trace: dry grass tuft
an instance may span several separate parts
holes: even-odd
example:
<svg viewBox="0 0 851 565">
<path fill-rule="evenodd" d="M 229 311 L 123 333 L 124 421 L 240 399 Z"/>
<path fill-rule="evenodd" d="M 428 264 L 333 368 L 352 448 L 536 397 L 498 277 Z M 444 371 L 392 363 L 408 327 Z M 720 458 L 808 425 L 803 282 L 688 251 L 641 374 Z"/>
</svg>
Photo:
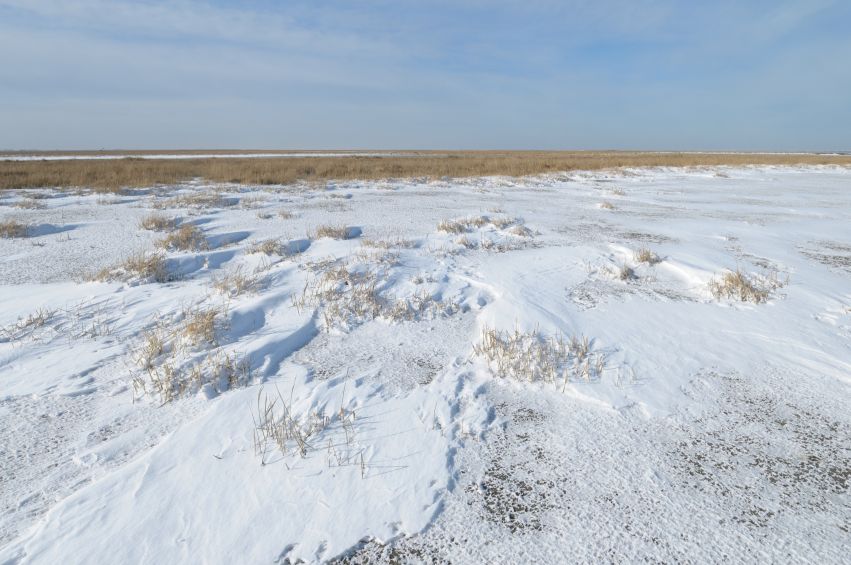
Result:
<svg viewBox="0 0 851 565">
<path fill-rule="evenodd" d="M 716 300 L 720 300 L 726 298 L 743 302 L 762 303 L 766 302 L 776 290 L 788 285 L 788 277 L 782 281 L 775 271 L 766 275 L 747 275 L 737 268 L 735 271 L 727 271 L 718 278 L 714 277 L 708 283 L 709 291 Z"/>
<path fill-rule="evenodd" d="M 247 247 L 246 252 L 250 254 L 260 253 L 271 256 L 272 255 L 282 255 L 282 245 L 280 239 L 274 238 L 253 243 Z"/>
<path fill-rule="evenodd" d="M 496 216 L 489 219 L 492 224 L 499 229 L 505 229 L 516 224 L 519 224 L 520 222 L 517 218 L 513 218 L 506 216 Z"/>
<path fill-rule="evenodd" d="M 416 321 L 454 315 L 460 310 L 460 306 L 455 303 L 439 299 L 424 289 L 405 298 L 381 297 L 381 303 L 382 307 L 380 315 L 388 320 L 397 321 Z"/>
<path fill-rule="evenodd" d="M 255 209 L 261 207 L 268 202 L 267 198 L 259 196 L 247 196 L 239 199 L 239 207 L 243 209 Z"/>
<path fill-rule="evenodd" d="M 418 243 L 415 239 L 410 239 L 406 238 L 397 230 L 389 230 L 382 234 L 369 237 L 361 237 L 361 246 L 385 250 L 396 249 L 411 249 L 417 247 Z"/>
<path fill-rule="evenodd" d="M 342 240 L 351 239 L 358 236 L 359 232 L 356 228 L 348 227 L 341 225 L 323 225 L 316 228 L 313 238 L 328 238 Z"/>
<path fill-rule="evenodd" d="M 195 224 L 186 224 L 168 234 L 165 238 L 157 242 L 157 246 L 167 250 L 198 251 L 208 249 L 208 243 L 201 230 Z"/>
<path fill-rule="evenodd" d="M 285 401 L 279 390 L 273 395 L 266 394 L 261 388 L 258 392 L 256 414 L 252 409 L 252 416 L 254 424 L 254 438 L 255 454 L 260 457 L 262 466 L 267 463 L 271 451 L 276 449 L 284 458 L 291 453 L 304 457 L 315 448 L 314 443 L 317 435 L 333 426 L 339 426 L 345 434 L 345 447 L 342 454 L 337 452 L 343 445 L 332 446 L 330 439 L 328 445 L 329 467 L 334 458 L 338 466 L 350 464 L 350 460 L 358 461 L 358 457 L 351 457 L 350 451 L 351 443 L 354 437 L 353 428 L 356 417 L 354 410 L 346 410 L 341 401 L 339 410 L 328 413 L 324 410 L 298 414 L 293 409 L 292 404 Z M 362 453 L 358 452 L 361 469 L 363 477 L 364 466 Z"/>
<path fill-rule="evenodd" d="M 209 372 L 210 377 L 210 381 L 213 385 L 216 392 L 219 393 L 241 387 L 245 386 L 252 380 L 250 360 L 235 353 L 230 354 L 218 351 L 206 358 L 205 363 Z"/>
<path fill-rule="evenodd" d="M 248 292 L 255 292 L 260 287 L 260 276 L 256 273 L 246 273 L 240 265 L 235 269 L 225 273 L 220 276 L 213 277 L 212 282 L 213 288 L 220 293 L 229 297 L 236 297 Z"/>
<path fill-rule="evenodd" d="M 460 221 L 456 220 L 444 220 L 438 223 L 438 230 L 446 233 L 453 234 L 461 234 L 465 233 L 468 229 L 466 225 Z"/>
<path fill-rule="evenodd" d="M 353 252 L 349 259 L 352 264 L 357 266 L 355 268 L 359 270 L 362 268 L 369 269 L 379 269 L 386 270 L 398 264 L 399 252 L 391 249 L 379 248 L 360 247 Z"/>
<path fill-rule="evenodd" d="M 180 195 L 154 202 L 151 206 L 161 209 L 183 208 L 200 209 L 223 208 L 235 205 L 239 201 L 232 198 L 227 198 L 217 192 L 196 192 L 198 193 Z"/>
<path fill-rule="evenodd" d="M 617 273 L 618 279 L 625 281 L 629 281 L 638 278 L 633 268 L 628 265 L 624 264 L 618 268 Z"/>
<path fill-rule="evenodd" d="M 177 219 L 154 213 L 146 216 L 140 221 L 140 227 L 147 230 L 156 231 L 166 231 L 174 229 L 177 224 Z"/>
<path fill-rule="evenodd" d="M 26 225 L 14 220 L 8 220 L 0 222 L 0 237 L 7 238 L 20 238 L 27 237 L 28 233 L 28 228 Z"/>
<path fill-rule="evenodd" d="M 24 318 L 20 318 L 15 322 L 5 327 L 0 327 L 0 341 L 14 341 L 27 337 L 34 336 L 35 332 L 43 327 L 55 317 L 57 311 L 46 308 L 40 308 Z"/>
<path fill-rule="evenodd" d="M 163 326 L 159 325 L 153 329 L 144 331 L 142 335 L 142 340 L 138 347 L 133 351 L 133 355 L 135 362 L 145 370 L 151 370 L 157 363 L 158 358 L 163 355 L 166 351 L 168 343 L 168 335 Z"/>
<path fill-rule="evenodd" d="M 250 362 L 234 353 L 227 353 L 218 349 L 217 332 L 226 322 L 227 312 L 226 305 L 205 307 L 193 306 L 184 309 L 178 321 L 160 321 L 152 328 L 143 333 L 140 343 L 133 349 L 132 358 L 140 370 L 133 376 L 134 398 L 156 393 L 163 404 L 190 393 L 204 390 L 208 395 L 247 385 L 251 381 Z"/>
<path fill-rule="evenodd" d="M 278 217 L 282 219 L 291 219 L 295 217 L 295 215 L 291 212 L 287 210 L 283 209 L 282 209 L 277 212 Z"/>
<path fill-rule="evenodd" d="M 316 266 L 316 276 L 309 278 L 301 295 L 292 299 L 293 305 L 300 311 L 312 306 L 319 310 L 324 329 L 340 328 L 348 329 L 364 321 L 379 318 L 395 321 L 410 321 L 452 315 L 460 309 L 457 304 L 442 301 L 424 290 L 411 296 L 397 298 L 381 287 L 389 280 L 386 270 L 392 267 L 397 256 L 392 253 L 385 253 L 378 257 L 371 257 L 362 251 L 354 256 L 365 263 L 348 266 L 333 262 Z"/>
<path fill-rule="evenodd" d="M 514 226 L 507 230 L 510 234 L 520 237 L 526 238 L 533 237 L 534 235 L 533 231 L 524 225 L 519 224 Z"/>
<path fill-rule="evenodd" d="M 473 228 L 480 228 L 491 222 L 488 216 L 481 215 L 479 216 L 472 216 L 465 219 L 464 221 L 468 227 Z"/>
<path fill-rule="evenodd" d="M 224 312 L 224 308 L 193 308 L 184 312 L 183 326 L 180 332 L 184 339 L 194 347 L 202 343 L 217 345 L 217 327 Z"/>
<path fill-rule="evenodd" d="M 468 235 L 464 234 L 455 239 L 455 243 L 464 247 L 467 249 L 475 249 L 479 246 L 478 242 L 468 237 Z"/>
<path fill-rule="evenodd" d="M 657 254 L 647 248 L 640 248 L 634 252 L 633 256 L 635 261 L 641 263 L 646 263 L 650 265 L 654 265 L 662 261 Z"/>
<path fill-rule="evenodd" d="M 527 243 L 525 242 L 513 240 L 502 240 L 483 237 L 481 240 L 480 245 L 481 249 L 488 252 L 499 253 L 503 253 L 511 251 L 523 249 L 527 247 Z"/>
<path fill-rule="evenodd" d="M 18 201 L 13 204 L 16 208 L 27 209 L 42 209 L 46 207 L 45 204 L 41 202 L 37 199 L 30 197 L 26 197 Z"/>
<path fill-rule="evenodd" d="M 169 277 L 164 257 L 159 254 L 153 253 L 149 255 L 144 253 L 140 253 L 132 256 L 125 261 L 122 266 L 125 270 L 143 279 L 152 279 L 158 282 L 165 282 L 169 280 Z"/>
<path fill-rule="evenodd" d="M 592 357 L 590 341 L 585 337 L 572 337 L 566 341 L 562 336 L 545 338 L 536 331 L 522 333 L 518 328 L 512 332 L 504 332 L 484 326 L 480 343 L 474 346 L 475 353 L 485 359 L 491 369 L 500 378 L 511 378 L 530 382 L 541 381 L 549 383 L 563 382 L 563 388 L 569 382 L 576 380 L 590 381 L 599 379 L 602 375 L 605 363 L 604 355 L 597 353 Z"/>
<path fill-rule="evenodd" d="M 234 353 L 229 354 L 220 351 L 212 352 L 198 362 L 182 366 L 168 349 L 169 345 L 156 335 L 152 334 L 145 337 L 143 344 L 137 351 L 136 361 L 141 366 L 141 372 L 133 377 L 134 398 L 156 393 L 163 405 L 186 395 L 207 389 L 212 393 L 220 394 L 228 390 L 245 386 L 252 381 L 250 363 L 247 359 Z"/>
<path fill-rule="evenodd" d="M 486 216 L 471 216 L 469 217 L 439 221 L 438 230 L 451 234 L 462 234 L 471 231 L 475 228 L 480 228 L 492 221 Z"/>
<path fill-rule="evenodd" d="M 116 267 L 103 269 L 90 279 L 101 281 L 122 280 L 139 279 L 144 282 L 150 281 L 162 283 L 174 280 L 167 268 L 165 258 L 162 254 L 141 252 L 130 256 L 122 263 Z"/>
<path fill-rule="evenodd" d="M 323 318 L 327 329 L 336 326 L 348 327 L 358 321 L 375 318 L 379 315 L 381 306 L 377 290 L 378 274 L 371 270 L 351 271 L 344 266 L 335 266 L 321 270 L 317 276 L 308 280 L 301 295 L 293 298 L 293 304 L 300 312 L 308 307 L 323 307 Z"/>
<path fill-rule="evenodd" d="M 308 240 L 303 240 L 299 239 L 288 241 L 283 241 L 278 238 L 271 239 L 254 242 L 246 248 L 246 252 L 250 254 L 261 253 L 269 256 L 276 255 L 285 258 L 289 258 L 304 252 L 309 247 L 310 243 Z"/>
</svg>

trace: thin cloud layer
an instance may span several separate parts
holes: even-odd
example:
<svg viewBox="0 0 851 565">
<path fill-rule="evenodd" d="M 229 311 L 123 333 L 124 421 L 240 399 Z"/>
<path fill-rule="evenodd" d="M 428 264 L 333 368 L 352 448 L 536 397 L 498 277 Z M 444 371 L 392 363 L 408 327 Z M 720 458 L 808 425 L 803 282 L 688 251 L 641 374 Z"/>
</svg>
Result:
<svg viewBox="0 0 851 565">
<path fill-rule="evenodd" d="M 0 121 L 0 148 L 190 147 L 583 148 L 836 150 L 851 149 L 851 109 L 846 101 L 851 82 L 850 6 L 832 1 L 720 2 L 707 6 L 672 1 L 462 2 L 213 2 L 0 0 Z"/>
</svg>

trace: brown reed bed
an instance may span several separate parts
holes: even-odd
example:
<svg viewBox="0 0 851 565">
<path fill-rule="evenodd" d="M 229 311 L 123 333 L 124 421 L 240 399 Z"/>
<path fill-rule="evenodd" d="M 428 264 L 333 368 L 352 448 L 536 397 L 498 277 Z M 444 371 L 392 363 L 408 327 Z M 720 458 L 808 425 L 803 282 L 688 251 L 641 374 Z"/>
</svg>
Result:
<svg viewBox="0 0 851 565">
<path fill-rule="evenodd" d="M 313 181 L 358 179 L 467 177 L 490 175 L 520 176 L 553 172 L 617 168 L 666 166 L 679 167 L 766 165 L 851 165 L 851 155 L 745 153 L 666 153 L 607 151 L 544 152 L 540 151 L 465 152 L 412 152 L 379 157 L 354 154 L 340 157 L 239 157 L 184 159 L 144 159 L 131 157 L 105 160 L 0 161 L 0 189 L 55 187 L 64 188 L 78 187 L 110 192 L 128 188 L 180 183 L 197 177 L 212 182 L 262 185 L 287 184 L 299 181 Z"/>
</svg>

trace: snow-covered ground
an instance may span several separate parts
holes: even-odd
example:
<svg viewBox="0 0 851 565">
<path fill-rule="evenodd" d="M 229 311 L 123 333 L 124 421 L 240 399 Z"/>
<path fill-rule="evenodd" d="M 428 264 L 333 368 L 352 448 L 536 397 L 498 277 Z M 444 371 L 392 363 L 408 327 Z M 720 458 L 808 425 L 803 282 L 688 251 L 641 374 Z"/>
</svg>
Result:
<svg viewBox="0 0 851 565">
<path fill-rule="evenodd" d="M 849 562 L 851 539 L 851 170 L 835 166 L 636 170 L 433 182 L 389 181 L 251 188 L 197 183 L 111 195 L 38 191 L 0 192 L 0 220 L 26 223 L 29 237 L 0 239 L 0 563 L 39 563 L 502 562 Z M 148 278 L 114 267 L 139 252 L 154 253 L 165 233 L 139 227 L 152 212 L 204 233 L 195 250 L 163 250 L 160 271 Z M 717 285 L 734 270 L 757 292 L 755 302 L 722 295 Z M 347 227 L 344 240 L 335 237 L 322 226 Z"/>
</svg>

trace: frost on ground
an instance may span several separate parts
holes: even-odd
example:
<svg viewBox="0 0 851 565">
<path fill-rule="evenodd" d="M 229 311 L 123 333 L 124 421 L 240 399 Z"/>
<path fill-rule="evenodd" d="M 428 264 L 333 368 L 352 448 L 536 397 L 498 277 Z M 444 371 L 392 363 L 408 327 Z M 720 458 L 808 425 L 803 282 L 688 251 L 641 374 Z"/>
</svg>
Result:
<svg viewBox="0 0 851 565">
<path fill-rule="evenodd" d="M 851 418 L 847 409 L 851 382 L 851 172 L 842 168 L 752 168 L 641 170 L 468 180 L 351 182 L 254 188 L 193 183 L 104 197 L 81 192 L 27 191 L 0 193 L 0 222 L 27 227 L 0 242 L 0 563 L 165 562 L 255 563 L 338 562 L 844 562 L 851 551 Z"/>
</svg>

